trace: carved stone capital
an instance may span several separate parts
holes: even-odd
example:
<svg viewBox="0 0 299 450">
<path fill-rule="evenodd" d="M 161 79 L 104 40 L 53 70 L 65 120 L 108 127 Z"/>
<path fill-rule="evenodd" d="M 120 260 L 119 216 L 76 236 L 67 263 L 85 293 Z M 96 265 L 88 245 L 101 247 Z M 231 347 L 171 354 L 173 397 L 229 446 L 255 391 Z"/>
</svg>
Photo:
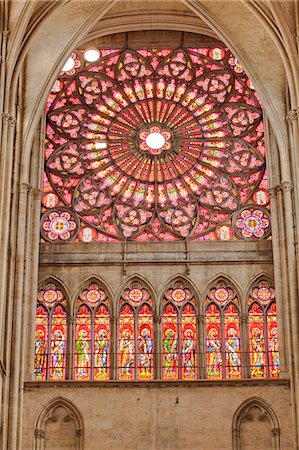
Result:
<svg viewBox="0 0 299 450">
<path fill-rule="evenodd" d="M 22 193 L 28 193 L 30 191 L 31 187 L 29 184 L 24 182 L 25 183 L 20 183 L 19 186 L 19 192 Z"/>
<path fill-rule="evenodd" d="M 2 115 L 1 115 L 3 123 L 7 125 L 11 128 L 15 129 L 16 123 L 16 119 L 12 114 L 6 113 L 2 113 Z"/>
<path fill-rule="evenodd" d="M 161 323 L 161 319 L 162 319 L 161 315 L 155 315 L 154 318 L 154 323 L 156 324 L 160 324 Z"/>
<path fill-rule="evenodd" d="M 7 37 L 9 35 L 10 31 L 8 30 L 2 30 L 1 29 L 0 34 Z"/>
<path fill-rule="evenodd" d="M 291 181 L 283 181 L 280 186 L 282 191 L 287 192 L 291 192 L 293 189 L 293 185 Z"/>
<path fill-rule="evenodd" d="M 35 432 L 34 433 L 36 438 L 39 439 L 44 439 L 45 437 L 45 431 L 41 429 L 35 429 Z"/>
<path fill-rule="evenodd" d="M 288 112 L 286 116 L 286 120 L 289 121 L 293 121 L 298 119 L 299 117 L 299 107 L 297 107 L 293 109 Z"/>
<path fill-rule="evenodd" d="M 204 315 L 200 314 L 198 316 L 198 322 L 201 324 L 205 323 L 204 322 Z"/>
<path fill-rule="evenodd" d="M 76 432 L 76 437 L 79 438 L 83 437 L 83 429 L 77 429 Z"/>
<path fill-rule="evenodd" d="M 243 323 L 247 323 L 248 319 L 248 315 L 246 314 L 242 314 L 241 317 L 241 322 Z"/>
<path fill-rule="evenodd" d="M 270 198 L 276 198 L 277 194 L 277 187 L 273 187 L 269 189 L 269 194 Z"/>
<path fill-rule="evenodd" d="M 280 436 L 281 431 L 280 428 L 272 428 L 271 433 L 272 436 L 275 437 Z"/>
</svg>

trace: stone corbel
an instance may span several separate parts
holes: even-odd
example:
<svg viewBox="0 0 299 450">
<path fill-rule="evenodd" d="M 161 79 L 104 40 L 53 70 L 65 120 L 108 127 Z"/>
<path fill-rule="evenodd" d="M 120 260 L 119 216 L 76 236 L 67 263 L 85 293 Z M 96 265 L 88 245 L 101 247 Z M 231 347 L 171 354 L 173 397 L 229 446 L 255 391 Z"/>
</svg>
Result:
<svg viewBox="0 0 299 450">
<path fill-rule="evenodd" d="M 298 119 L 299 117 L 299 107 L 297 107 L 293 109 L 288 112 L 286 116 L 286 120 L 289 121 L 293 121 Z"/>
<path fill-rule="evenodd" d="M 280 186 L 280 189 L 285 192 L 291 192 L 293 189 L 293 185 L 291 181 L 283 181 Z"/>
<path fill-rule="evenodd" d="M 35 429 L 34 435 L 35 433 L 35 438 L 40 439 L 44 439 L 45 437 L 45 431 L 41 429 Z"/>
</svg>

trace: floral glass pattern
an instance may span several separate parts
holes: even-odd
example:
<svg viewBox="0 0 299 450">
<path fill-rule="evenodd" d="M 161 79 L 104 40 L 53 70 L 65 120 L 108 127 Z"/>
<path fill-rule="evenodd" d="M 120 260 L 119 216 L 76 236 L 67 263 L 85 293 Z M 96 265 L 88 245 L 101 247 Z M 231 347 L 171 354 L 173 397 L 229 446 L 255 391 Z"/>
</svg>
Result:
<svg viewBox="0 0 299 450">
<path fill-rule="evenodd" d="M 279 344 L 278 339 L 277 316 L 276 311 L 275 292 L 273 287 L 266 281 L 261 281 L 251 292 L 248 303 L 249 306 L 248 315 L 249 350 L 250 354 L 250 374 L 252 378 L 278 378 L 280 371 Z"/>
<path fill-rule="evenodd" d="M 118 326 L 118 378 L 121 380 L 152 380 L 154 377 L 154 330 L 153 303 L 150 295 L 147 289 L 143 287 L 141 283 L 137 282 L 133 282 L 127 289 L 125 289 L 120 300 Z"/>
<path fill-rule="evenodd" d="M 240 318 L 239 303 L 234 291 L 223 282 L 219 282 L 216 286 L 209 291 L 206 301 L 205 324 L 206 354 L 206 377 L 209 379 L 223 379 L 221 378 L 234 379 L 241 378 L 241 355 L 240 332 Z"/>
<path fill-rule="evenodd" d="M 61 290 L 58 289 L 54 283 L 48 283 L 45 287 L 39 291 L 38 296 L 36 315 L 35 338 L 35 356 L 34 367 L 35 379 L 40 381 L 47 380 L 64 380 L 66 376 L 67 329 L 67 316 L 66 301 Z"/>
<path fill-rule="evenodd" d="M 186 288 L 180 281 L 166 291 L 163 301 L 162 326 L 162 378 L 165 380 L 173 380 L 182 379 L 187 380 L 198 378 L 197 337 L 196 310 L 194 297 L 190 289 Z"/>
<path fill-rule="evenodd" d="M 202 240 L 261 239 L 270 236 L 268 181 L 265 166 L 264 129 L 260 99 L 242 67 L 227 48 L 213 47 L 161 49 L 99 49 L 100 57 L 96 63 L 86 63 L 81 50 L 73 52 L 74 68 L 67 72 L 61 72 L 53 86 L 47 102 L 47 120 L 41 232 L 43 241 L 56 242 L 78 241 L 165 240 L 195 239 Z M 161 144 L 149 144 L 152 134 Z"/>
<path fill-rule="evenodd" d="M 82 291 L 77 302 L 77 307 L 75 331 L 75 361 L 74 378 L 77 380 L 108 380 L 110 377 L 110 303 L 104 290 L 99 288 L 98 283 L 90 283 L 87 289 Z"/>
</svg>

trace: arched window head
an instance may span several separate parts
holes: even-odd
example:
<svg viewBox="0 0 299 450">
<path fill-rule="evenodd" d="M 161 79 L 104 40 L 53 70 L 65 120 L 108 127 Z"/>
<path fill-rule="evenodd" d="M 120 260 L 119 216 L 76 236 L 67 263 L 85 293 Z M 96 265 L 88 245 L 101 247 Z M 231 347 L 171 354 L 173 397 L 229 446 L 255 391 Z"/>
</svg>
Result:
<svg viewBox="0 0 299 450">
<path fill-rule="evenodd" d="M 66 363 L 67 341 L 67 304 L 63 292 L 52 282 L 51 282 L 38 292 L 36 315 L 35 340 L 35 352 L 34 371 L 36 380 L 64 380 L 66 377 Z"/>
<path fill-rule="evenodd" d="M 110 337 L 111 333 L 110 322 L 110 304 L 106 292 L 99 287 L 97 283 L 91 282 L 87 289 L 82 290 L 77 301 L 75 335 L 75 359 L 74 378 L 77 380 L 108 380 L 110 377 Z"/>
<path fill-rule="evenodd" d="M 269 199 L 265 160 L 264 131 L 261 102 L 253 86 L 240 64 L 228 49 L 223 46 L 213 47 L 146 49 L 98 49 L 99 58 L 95 63 L 84 60 L 84 51 L 79 49 L 75 51 L 55 82 L 48 98 L 44 179 L 43 186 L 41 234 L 43 242 L 96 241 L 121 241 L 126 239 L 145 241 L 257 239 L 267 238 L 270 232 Z"/>
<path fill-rule="evenodd" d="M 278 336 L 277 320 L 275 296 L 275 292 L 273 287 L 268 282 L 263 280 L 258 283 L 252 290 L 248 302 L 248 325 L 249 341 L 250 363 L 250 373 L 252 378 L 279 378 L 280 366 Z"/>
<path fill-rule="evenodd" d="M 154 378 L 154 330 L 153 301 L 147 288 L 142 285 L 140 281 L 134 281 L 123 292 L 119 304 L 118 333 L 118 378 L 121 380 L 150 380 Z"/>
<path fill-rule="evenodd" d="M 233 289 L 227 285 L 225 281 L 219 281 L 209 292 L 206 299 L 205 314 L 205 329 L 206 351 L 206 377 L 210 379 L 220 379 L 224 378 L 231 379 L 236 379 L 242 377 L 241 360 L 240 331 L 240 312 L 239 301 Z"/>
<path fill-rule="evenodd" d="M 166 380 L 189 379 L 196 379 L 198 375 L 197 342 L 197 311 L 194 296 L 191 290 L 183 282 L 178 281 L 166 291 L 163 299 L 162 326 L 162 378 Z"/>
</svg>

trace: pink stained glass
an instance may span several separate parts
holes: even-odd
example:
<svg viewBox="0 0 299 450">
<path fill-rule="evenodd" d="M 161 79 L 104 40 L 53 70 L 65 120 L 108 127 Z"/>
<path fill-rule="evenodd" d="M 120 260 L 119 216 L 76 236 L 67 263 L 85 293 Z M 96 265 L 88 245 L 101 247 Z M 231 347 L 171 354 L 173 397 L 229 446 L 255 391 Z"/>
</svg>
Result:
<svg viewBox="0 0 299 450">
<path fill-rule="evenodd" d="M 47 103 L 47 122 L 41 232 L 42 240 L 46 242 L 148 240 L 180 240 L 184 239 L 209 240 L 262 239 L 270 235 L 268 184 L 265 169 L 265 151 L 263 133 L 262 108 L 253 86 L 236 59 L 226 47 L 219 46 L 206 48 L 162 49 L 99 49 L 101 57 L 97 63 L 84 62 L 81 49 L 72 53 L 76 65 L 71 71 L 61 73 L 55 82 Z M 164 137 L 164 144 L 157 148 L 148 146 L 147 138 L 153 132 Z"/>
<path fill-rule="evenodd" d="M 267 373 L 266 371 L 267 367 L 265 347 L 264 325 L 264 313 L 262 307 L 257 304 L 258 303 L 253 303 L 250 307 L 248 317 L 249 340 L 250 358 L 250 373 L 252 378 L 265 378 Z"/>
<path fill-rule="evenodd" d="M 108 380 L 110 377 L 110 315 L 109 311 L 107 307 L 102 304 L 97 310 L 95 314 L 94 325 L 94 380 Z"/>
<path fill-rule="evenodd" d="M 135 376 L 135 329 L 134 312 L 132 308 L 126 303 L 121 309 L 119 316 L 119 328 L 118 332 L 119 336 L 118 347 L 118 374 L 120 380 L 134 380 Z"/>
<path fill-rule="evenodd" d="M 220 310 L 215 304 L 211 303 L 206 310 L 205 319 L 206 341 L 206 374 L 208 379 L 222 379 L 222 346 L 221 323 L 221 319 Z"/>
<path fill-rule="evenodd" d="M 50 332 L 51 337 L 50 362 L 50 369 L 49 380 L 64 380 L 66 376 L 66 363 L 67 341 L 67 317 L 65 309 L 60 305 L 55 307 L 52 313 L 51 322 Z"/>
<path fill-rule="evenodd" d="M 92 331 L 91 326 L 91 310 L 84 305 L 82 305 L 79 309 L 76 315 L 76 322 L 75 345 L 75 380 L 86 380 L 90 379 L 91 375 L 91 335 Z"/>
<path fill-rule="evenodd" d="M 176 308 L 171 304 L 167 304 L 163 312 L 162 321 L 162 340 L 163 344 L 162 353 L 162 375 L 163 379 L 168 380 L 175 380 L 179 378 L 179 374 L 178 347 L 179 344 L 178 339 L 178 313 Z"/>
<path fill-rule="evenodd" d="M 154 378 L 154 331 L 153 314 L 151 308 L 146 304 L 144 304 L 141 309 L 138 313 L 138 371 L 137 378 L 140 380 L 150 380 Z"/>
<path fill-rule="evenodd" d="M 276 309 L 276 305 L 274 301 L 267 309 L 267 326 L 268 348 L 269 368 L 269 372 L 270 378 L 279 378 L 280 368 L 279 348 L 278 333 L 277 322 Z"/>
<path fill-rule="evenodd" d="M 197 334 L 196 317 L 196 313 L 194 307 L 190 303 L 186 303 L 188 304 L 183 308 L 181 315 L 181 339 L 182 369 L 182 378 L 187 380 L 192 379 L 198 379 L 197 356 Z"/>
<path fill-rule="evenodd" d="M 240 325 L 239 312 L 234 304 L 229 304 L 224 313 L 224 325 L 225 347 L 225 364 L 226 378 L 232 379 L 241 378 L 241 359 L 240 336 Z"/>
<path fill-rule="evenodd" d="M 43 381 L 47 379 L 48 353 L 48 331 L 49 317 L 48 312 L 46 308 L 40 305 L 38 305 L 36 312 L 35 340 L 35 350 L 34 371 L 36 380 Z"/>
</svg>

